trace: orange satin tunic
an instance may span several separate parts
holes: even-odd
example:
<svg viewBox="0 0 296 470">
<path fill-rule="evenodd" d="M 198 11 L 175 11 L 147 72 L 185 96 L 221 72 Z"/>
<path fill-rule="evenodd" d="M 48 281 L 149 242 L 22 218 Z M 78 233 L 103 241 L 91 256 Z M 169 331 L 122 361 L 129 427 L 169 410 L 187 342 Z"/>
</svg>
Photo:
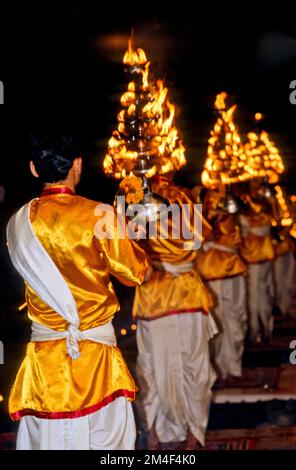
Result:
<svg viewBox="0 0 296 470">
<path fill-rule="evenodd" d="M 294 242 L 292 240 L 289 234 L 284 231 L 283 230 L 281 234 L 282 240 L 280 241 L 276 241 L 274 247 L 275 251 L 275 255 L 276 257 L 285 255 L 286 254 L 290 251 L 294 252 L 295 250 Z"/>
<path fill-rule="evenodd" d="M 108 274 L 113 274 L 123 283 L 129 286 L 141 284 L 149 267 L 147 256 L 141 248 L 126 238 L 118 239 L 114 229 L 114 240 L 98 239 L 94 231 L 98 218 L 95 214 L 95 208 L 100 204 L 76 195 L 64 194 L 56 194 L 42 197 L 32 203 L 30 216 L 33 228 L 38 238 L 65 279 L 77 303 L 81 330 L 85 330 L 110 322 L 120 307 Z M 82 416 L 98 410 L 121 395 L 133 400 L 137 389 L 118 348 L 86 340 L 80 342 L 80 357 L 76 360 L 72 360 L 67 353 L 65 339 L 50 341 L 28 343 L 25 359 L 20 367 L 10 395 L 9 411 L 13 419 L 19 419 L 26 414 L 46 418 L 72 418 Z M 26 285 L 26 296 L 29 318 L 57 331 L 67 330 L 67 322 L 43 302 L 30 287 Z"/>
<path fill-rule="evenodd" d="M 211 248 L 207 251 L 202 249 L 198 251 L 196 261 L 197 268 L 204 280 L 213 280 L 222 279 L 244 274 L 247 268 L 237 251 L 240 247 L 241 239 L 240 229 L 236 215 L 228 214 L 223 215 L 216 221 L 209 219 L 214 228 L 214 236 L 212 240 L 215 244 L 223 246 L 234 251 L 224 251 L 219 249 Z"/>
<path fill-rule="evenodd" d="M 275 256 L 274 245 L 271 235 L 260 236 L 252 233 L 248 233 L 242 237 L 242 242 L 240 250 L 240 253 L 244 261 L 249 264 L 254 264 L 273 260 Z M 267 211 L 265 208 L 264 202 L 257 201 L 253 201 L 251 197 L 247 194 L 246 199 L 249 206 L 249 211 L 244 216 L 248 222 L 249 226 L 252 228 L 260 228 L 268 226 L 271 227 L 272 213 Z"/>
<path fill-rule="evenodd" d="M 173 222 L 171 218 L 169 221 L 168 239 L 163 239 L 159 237 L 142 241 L 142 245 L 154 264 L 164 262 L 176 266 L 189 263 L 193 263 L 193 267 L 189 271 L 176 276 L 164 270 L 156 269 L 149 281 L 142 285 L 137 287 L 134 300 L 133 309 L 133 316 L 141 319 L 152 320 L 163 316 L 185 312 L 196 312 L 197 310 L 207 313 L 212 306 L 212 299 L 210 293 L 208 292 L 194 266 L 197 250 L 184 250 L 184 238 L 173 238 L 171 231 Z M 181 208 L 182 204 L 187 204 L 192 206 L 193 202 L 188 191 L 175 185 L 164 177 L 154 177 L 152 180 L 152 190 L 167 198 L 171 204 L 177 203 Z M 211 229 L 207 222 L 203 218 L 202 232 L 201 236 L 206 237 Z M 192 221 L 190 221 L 192 230 Z"/>
</svg>

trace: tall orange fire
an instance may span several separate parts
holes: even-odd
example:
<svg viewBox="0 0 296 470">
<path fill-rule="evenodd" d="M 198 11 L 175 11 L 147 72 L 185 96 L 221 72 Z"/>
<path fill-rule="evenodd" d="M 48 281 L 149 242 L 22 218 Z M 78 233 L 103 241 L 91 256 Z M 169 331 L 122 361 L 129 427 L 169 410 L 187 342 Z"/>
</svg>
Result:
<svg viewBox="0 0 296 470">
<path fill-rule="evenodd" d="M 131 174 L 142 174 L 149 177 L 157 173 L 162 174 L 179 169 L 186 163 L 184 146 L 175 124 L 175 108 L 168 98 L 168 89 L 164 84 L 163 80 L 152 80 L 149 75 L 150 64 L 143 49 L 135 49 L 130 39 L 123 60 L 126 72 L 130 77 L 126 92 L 121 96 L 122 109 L 117 116 L 118 125 L 108 143 L 108 150 L 103 163 L 105 173 L 119 179 Z"/>
</svg>

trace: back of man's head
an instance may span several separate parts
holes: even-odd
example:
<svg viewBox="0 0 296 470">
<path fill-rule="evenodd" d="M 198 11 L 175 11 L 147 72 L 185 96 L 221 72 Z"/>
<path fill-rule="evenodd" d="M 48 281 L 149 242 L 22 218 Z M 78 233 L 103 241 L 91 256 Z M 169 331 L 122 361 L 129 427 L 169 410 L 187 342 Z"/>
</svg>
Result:
<svg viewBox="0 0 296 470">
<path fill-rule="evenodd" d="M 66 179 L 71 168 L 72 168 L 74 159 L 81 155 L 80 149 L 72 136 L 61 131 L 58 127 L 46 133 L 32 134 L 31 137 L 31 159 L 33 162 L 37 173 L 43 183 L 55 183 Z"/>
</svg>

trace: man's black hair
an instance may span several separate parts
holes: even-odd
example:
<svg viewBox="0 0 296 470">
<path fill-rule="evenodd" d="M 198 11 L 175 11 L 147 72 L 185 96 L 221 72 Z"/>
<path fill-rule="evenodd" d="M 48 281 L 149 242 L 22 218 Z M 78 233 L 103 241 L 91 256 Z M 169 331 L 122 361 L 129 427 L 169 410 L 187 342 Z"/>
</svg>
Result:
<svg viewBox="0 0 296 470">
<path fill-rule="evenodd" d="M 81 155 L 80 149 L 72 136 L 64 133 L 59 128 L 55 128 L 54 131 L 40 134 L 31 134 L 31 158 L 34 164 L 36 170 L 40 178 L 43 183 L 54 183 L 66 179 L 69 172 L 73 165 L 73 160 Z"/>
</svg>

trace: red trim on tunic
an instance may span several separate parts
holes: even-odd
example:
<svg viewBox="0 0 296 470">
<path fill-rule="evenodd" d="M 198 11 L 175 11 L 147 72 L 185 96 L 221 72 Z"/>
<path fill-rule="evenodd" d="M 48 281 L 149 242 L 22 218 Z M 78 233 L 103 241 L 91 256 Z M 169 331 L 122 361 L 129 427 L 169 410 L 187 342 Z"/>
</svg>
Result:
<svg viewBox="0 0 296 470">
<path fill-rule="evenodd" d="M 271 262 L 275 260 L 275 256 L 272 258 L 260 261 L 255 261 L 251 262 L 247 261 L 242 257 L 242 258 L 246 265 L 250 264 L 251 265 L 262 264 L 267 262 Z"/>
<path fill-rule="evenodd" d="M 156 316 L 151 317 L 153 318 L 141 317 L 136 315 L 135 318 L 140 319 L 138 320 L 150 321 L 164 317 L 177 314 L 188 313 L 200 313 L 204 315 L 208 315 L 208 311 L 206 311 L 202 309 L 191 308 L 189 309 L 181 309 L 171 310 L 167 312 L 163 313 L 162 313 Z"/>
<path fill-rule="evenodd" d="M 50 196 L 53 195 L 60 194 L 64 194 L 75 195 L 74 191 L 73 191 L 69 188 L 65 186 L 66 187 L 54 187 L 43 190 L 40 197 Z"/>
<path fill-rule="evenodd" d="M 280 254 L 276 254 L 274 259 L 272 260 L 274 261 L 279 258 L 279 257 L 284 256 L 290 252 L 293 254 L 294 254 L 294 252 L 293 248 L 292 248 L 288 250 L 284 253 Z"/>
<path fill-rule="evenodd" d="M 121 397 L 125 397 L 132 400 L 135 400 L 135 392 L 133 391 L 123 389 L 119 389 L 114 392 L 110 395 L 106 397 L 100 402 L 94 405 L 88 407 L 82 410 L 71 411 L 61 412 L 47 412 L 39 411 L 31 409 L 23 409 L 14 413 L 10 414 L 12 420 L 17 421 L 23 417 L 28 415 L 43 419 L 70 419 L 82 417 L 89 414 L 93 413 L 108 405 L 117 398 Z"/>
<path fill-rule="evenodd" d="M 221 280 L 234 278 L 239 276 L 243 276 L 243 277 L 247 276 L 247 270 L 246 270 L 242 272 L 237 274 L 228 276 L 220 277 L 211 277 L 207 278 L 203 277 L 202 278 L 205 283 L 211 281 Z"/>
</svg>

